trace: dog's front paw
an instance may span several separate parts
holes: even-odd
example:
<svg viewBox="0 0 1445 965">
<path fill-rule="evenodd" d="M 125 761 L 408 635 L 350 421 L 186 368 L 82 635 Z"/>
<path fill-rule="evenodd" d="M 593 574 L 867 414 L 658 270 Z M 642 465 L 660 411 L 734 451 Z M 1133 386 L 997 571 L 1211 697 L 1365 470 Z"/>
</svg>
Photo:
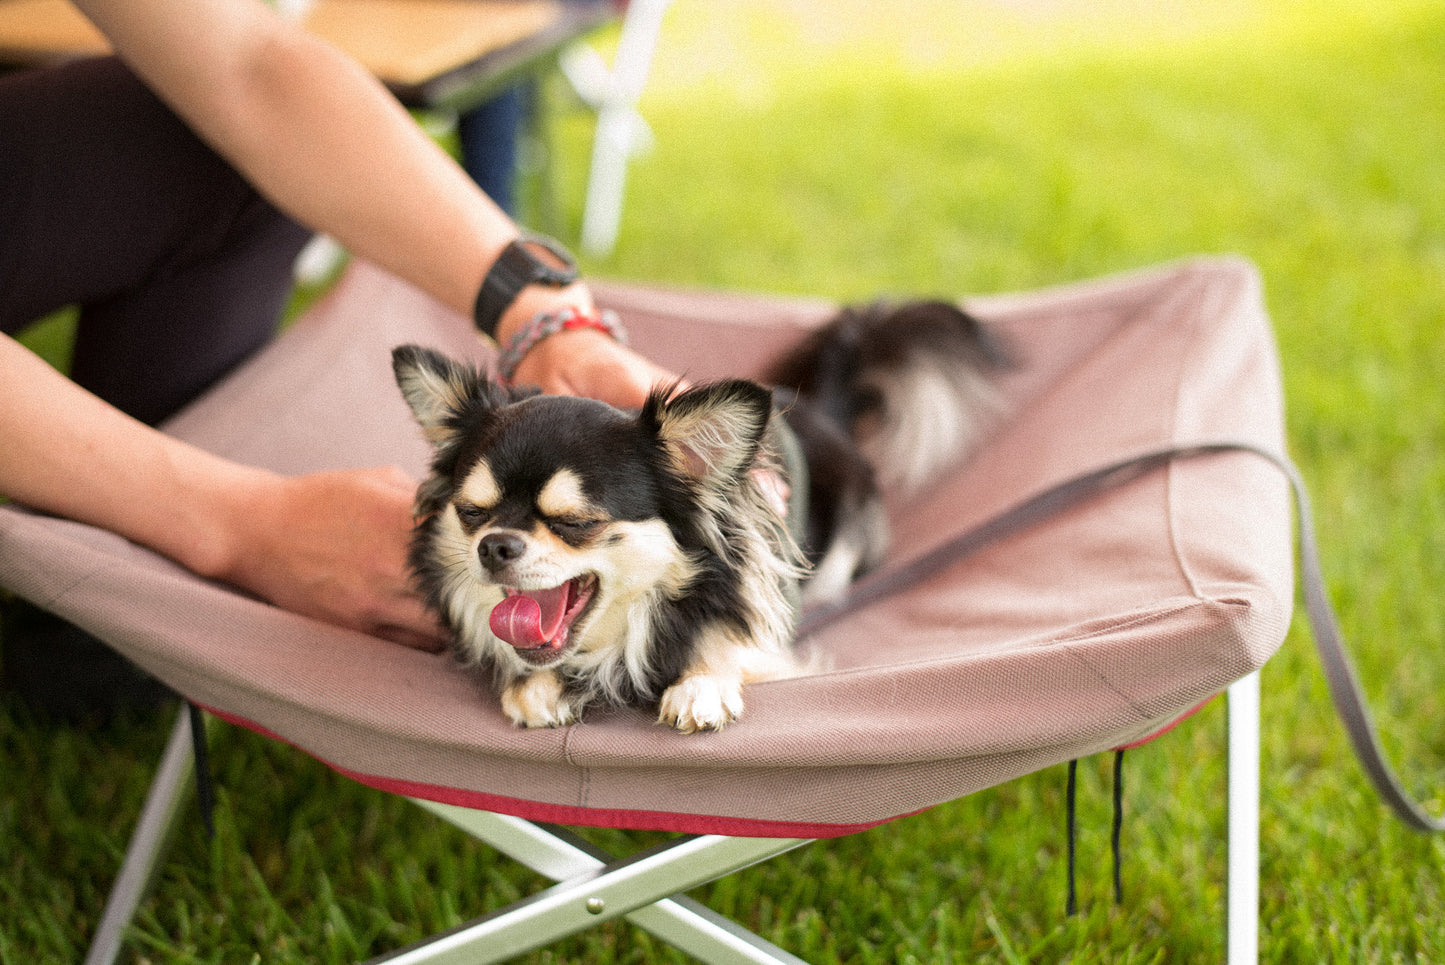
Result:
<svg viewBox="0 0 1445 965">
<path fill-rule="evenodd" d="M 719 730 L 739 717 L 744 709 L 740 683 L 737 679 L 703 674 L 691 674 L 680 679 L 664 692 L 660 701 L 658 722 L 670 726 L 683 733 L 692 733 L 705 730 Z"/>
<path fill-rule="evenodd" d="M 501 697 L 502 710 L 514 724 L 525 728 L 559 727 L 573 723 L 579 719 L 581 710 L 577 700 L 567 695 L 560 679 L 551 671 L 542 671 L 513 681 L 504 688 Z"/>
</svg>

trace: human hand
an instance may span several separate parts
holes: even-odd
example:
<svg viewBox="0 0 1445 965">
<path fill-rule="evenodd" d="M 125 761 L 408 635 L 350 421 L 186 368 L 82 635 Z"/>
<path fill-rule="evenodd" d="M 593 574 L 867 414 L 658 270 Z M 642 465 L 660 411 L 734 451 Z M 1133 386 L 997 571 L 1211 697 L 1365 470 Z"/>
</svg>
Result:
<svg viewBox="0 0 1445 965">
<path fill-rule="evenodd" d="M 560 331 L 537 342 L 522 358 L 510 380 L 517 385 L 534 386 L 549 394 L 592 397 L 623 409 L 640 408 L 654 387 L 681 385 L 681 379 L 604 333 L 588 327 Z M 574 305 L 587 313 L 594 309 L 592 295 L 585 284 L 578 282 L 557 291 L 533 285 L 523 291 L 502 318 L 497 334 L 499 345 L 508 346 L 516 332 L 538 314 Z"/>
<path fill-rule="evenodd" d="M 677 377 L 604 333 L 593 329 L 572 329 L 554 334 L 537 343 L 518 364 L 512 381 L 518 385 L 537 386 L 545 393 L 596 398 L 622 409 L 640 409 L 652 388 L 680 383 Z"/>
<path fill-rule="evenodd" d="M 534 385 L 549 393 L 597 398 L 623 409 L 639 409 L 652 387 L 671 386 L 676 392 L 686 388 L 685 382 L 597 330 L 582 328 L 559 332 L 537 343 L 523 358 L 512 381 L 520 385 Z M 776 472 L 757 468 L 751 475 L 771 509 L 781 518 L 787 517 L 791 488 Z"/>
<path fill-rule="evenodd" d="M 443 648 L 447 636 L 411 584 L 406 556 L 414 523 L 412 512 L 416 483 L 395 466 L 284 477 L 268 476 L 251 484 L 229 522 L 231 551 L 217 576 L 253 592 L 284 609 L 430 652 Z"/>
</svg>

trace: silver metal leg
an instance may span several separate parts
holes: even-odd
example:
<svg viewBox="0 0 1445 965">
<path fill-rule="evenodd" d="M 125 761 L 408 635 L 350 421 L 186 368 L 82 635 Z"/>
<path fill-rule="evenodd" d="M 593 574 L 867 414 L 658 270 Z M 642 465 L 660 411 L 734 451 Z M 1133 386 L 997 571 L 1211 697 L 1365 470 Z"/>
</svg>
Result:
<svg viewBox="0 0 1445 965">
<path fill-rule="evenodd" d="M 563 829 L 543 827 L 518 818 L 420 800 L 413 801 L 559 885 L 413 947 L 379 958 L 375 962 L 485 965 L 513 957 L 620 916 L 709 965 L 806 965 L 801 960 L 679 893 L 810 842 L 806 839 L 769 839 L 704 836 L 680 838 L 621 861 Z M 1228 688 L 1228 865 L 1227 960 L 1230 965 L 1249 965 L 1258 959 L 1260 772 L 1260 680 L 1256 672 Z M 110 965 L 118 958 L 125 931 L 150 886 L 195 771 L 189 715 L 181 708 L 85 961 L 87 965 Z"/>
<path fill-rule="evenodd" d="M 1260 812 L 1260 674 L 1256 672 L 1228 687 L 1228 838 L 1227 965 L 1252 965 L 1258 958 L 1260 845 L 1259 834 Z"/>
<path fill-rule="evenodd" d="M 140 815 L 136 829 L 131 838 L 118 876 L 107 899 L 100 922 L 85 961 L 86 965 L 109 965 L 117 959 L 128 927 L 140 902 L 150 887 L 165 847 L 177 823 L 181 803 L 194 775 L 194 758 L 188 709 L 184 705 L 180 711 Z"/>
<path fill-rule="evenodd" d="M 519 819 L 418 801 L 422 805 L 542 874 L 562 881 L 555 887 L 417 945 L 374 960 L 392 963 L 486 963 L 502 961 L 622 915 L 678 948 L 713 965 L 801 965 L 801 960 L 689 899 L 671 896 L 809 842 L 805 839 L 768 839 L 703 836 L 676 839 L 624 860 L 607 863 L 604 854 L 566 831 L 546 829 Z"/>
<path fill-rule="evenodd" d="M 562 828 L 540 826 L 524 819 L 420 800 L 414 802 L 543 876 L 558 882 L 597 872 L 616 857 Z M 673 896 L 629 913 L 627 920 L 695 958 L 712 965 L 802 965 L 802 960 L 688 897 Z M 782 850 L 805 843 L 804 839 L 795 839 Z"/>
</svg>

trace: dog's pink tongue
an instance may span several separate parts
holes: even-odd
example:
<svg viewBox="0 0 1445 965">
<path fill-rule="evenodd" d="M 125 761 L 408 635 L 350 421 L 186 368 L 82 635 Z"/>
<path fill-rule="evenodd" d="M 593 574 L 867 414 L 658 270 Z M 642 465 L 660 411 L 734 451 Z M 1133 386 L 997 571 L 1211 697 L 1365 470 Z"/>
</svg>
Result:
<svg viewBox="0 0 1445 965">
<path fill-rule="evenodd" d="M 535 591 L 508 596 L 496 605 L 491 612 L 488 622 L 493 634 L 518 649 L 535 649 L 554 641 L 560 629 L 565 611 L 566 588 L 560 587 L 551 590 Z"/>
</svg>

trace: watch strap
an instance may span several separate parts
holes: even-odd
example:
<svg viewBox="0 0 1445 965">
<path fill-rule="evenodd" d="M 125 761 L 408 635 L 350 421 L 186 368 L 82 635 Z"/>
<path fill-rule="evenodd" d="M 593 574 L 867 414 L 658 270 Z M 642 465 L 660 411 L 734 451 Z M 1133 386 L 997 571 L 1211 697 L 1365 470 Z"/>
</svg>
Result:
<svg viewBox="0 0 1445 965">
<path fill-rule="evenodd" d="M 506 245 L 484 278 L 474 306 L 473 315 L 476 326 L 489 337 L 495 338 L 501 317 L 523 289 L 532 284 L 541 284 L 559 288 L 575 282 L 579 275 L 574 257 L 555 240 L 540 235 L 524 234 Z M 534 247 L 543 251 L 556 263 L 550 263 L 534 251 Z"/>
</svg>

